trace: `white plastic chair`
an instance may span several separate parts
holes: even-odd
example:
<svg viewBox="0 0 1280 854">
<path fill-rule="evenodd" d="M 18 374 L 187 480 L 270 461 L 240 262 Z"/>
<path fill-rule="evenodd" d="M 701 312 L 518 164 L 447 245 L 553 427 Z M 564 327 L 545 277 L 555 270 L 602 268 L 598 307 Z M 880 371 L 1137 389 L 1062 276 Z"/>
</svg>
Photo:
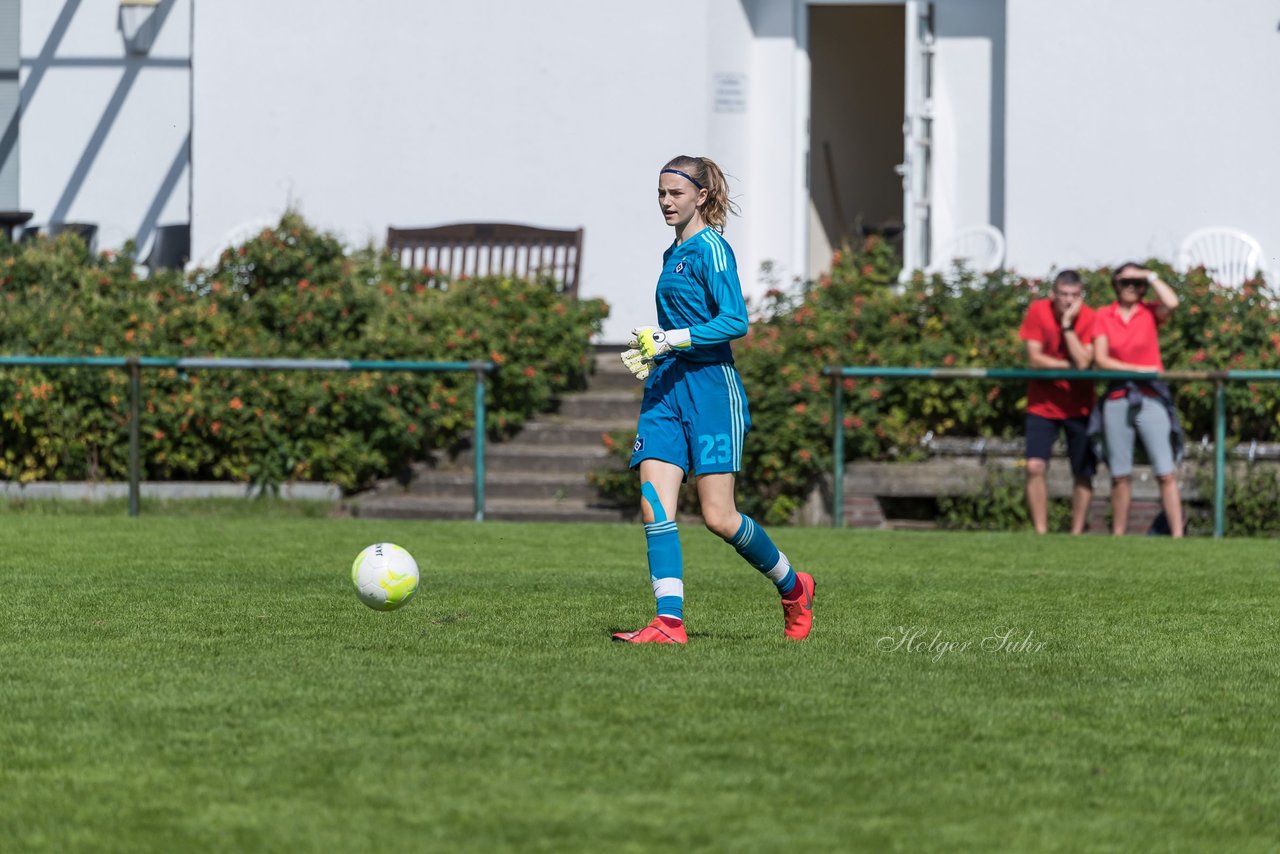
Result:
<svg viewBox="0 0 1280 854">
<path fill-rule="evenodd" d="M 932 273 L 944 273 L 959 265 L 975 273 L 984 274 L 1000 269 L 1004 261 L 1005 251 L 1005 242 L 1002 232 L 989 224 L 963 229 L 955 234 L 936 255 L 925 272 Z"/>
<path fill-rule="evenodd" d="M 210 248 L 195 266 L 207 269 L 211 269 L 217 265 L 224 250 L 230 248 L 235 249 L 259 235 L 264 230 L 275 227 L 279 222 L 279 218 L 260 217 L 247 221 L 236 226 L 227 232 L 214 247 Z"/>
<path fill-rule="evenodd" d="M 1177 264 L 1179 272 L 1185 273 L 1202 265 L 1218 284 L 1229 287 L 1238 288 L 1246 281 L 1257 276 L 1263 269 L 1264 253 L 1258 242 L 1251 236 L 1239 230 L 1226 227 L 1209 227 L 1194 231 L 1184 239 L 1178 251 Z"/>
</svg>

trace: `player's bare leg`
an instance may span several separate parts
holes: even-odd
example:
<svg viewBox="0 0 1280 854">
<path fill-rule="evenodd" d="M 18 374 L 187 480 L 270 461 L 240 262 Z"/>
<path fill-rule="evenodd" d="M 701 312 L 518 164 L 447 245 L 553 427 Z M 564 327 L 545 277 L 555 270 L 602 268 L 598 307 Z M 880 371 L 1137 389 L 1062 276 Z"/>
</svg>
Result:
<svg viewBox="0 0 1280 854">
<path fill-rule="evenodd" d="M 1048 500 L 1047 479 L 1047 460 L 1031 457 L 1026 459 L 1026 480 L 1025 491 L 1029 514 L 1035 531 L 1040 534 L 1046 533 L 1048 529 L 1048 523 L 1047 504 Z"/>
<path fill-rule="evenodd" d="M 1173 537 L 1183 537 L 1183 528 L 1182 507 L 1179 487 L 1175 474 L 1171 474 L 1157 477 L 1160 493 L 1162 507 L 1164 511 Z"/>
<path fill-rule="evenodd" d="M 1111 493 L 1112 511 L 1112 533 L 1117 536 L 1126 534 L 1131 502 L 1131 484 L 1129 476 L 1113 477 Z"/>
<path fill-rule="evenodd" d="M 1072 496 L 1072 535 L 1082 534 L 1086 528 L 1093 494 L 1092 479 L 1079 477 L 1074 480 Z"/>
</svg>

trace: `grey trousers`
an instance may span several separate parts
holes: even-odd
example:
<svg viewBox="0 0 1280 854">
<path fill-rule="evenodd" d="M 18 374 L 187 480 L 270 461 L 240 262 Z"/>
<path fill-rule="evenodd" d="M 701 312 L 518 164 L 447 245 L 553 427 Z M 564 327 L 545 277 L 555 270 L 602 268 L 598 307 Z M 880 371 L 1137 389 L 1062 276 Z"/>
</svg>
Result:
<svg viewBox="0 0 1280 854">
<path fill-rule="evenodd" d="M 1136 436 L 1140 435 L 1155 476 L 1169 475 L 1175 470 L 1170 436 L 1171 424 L 1168 413 L 1163 402 L 1157 398 L 1144 396 L 1141 407 L 1132 412 L 1126 397 L 1104 402 L 1103 415 L 1108 468 L 1112 477 L 1125 477 L 1132 473 Z"/>
</svg>

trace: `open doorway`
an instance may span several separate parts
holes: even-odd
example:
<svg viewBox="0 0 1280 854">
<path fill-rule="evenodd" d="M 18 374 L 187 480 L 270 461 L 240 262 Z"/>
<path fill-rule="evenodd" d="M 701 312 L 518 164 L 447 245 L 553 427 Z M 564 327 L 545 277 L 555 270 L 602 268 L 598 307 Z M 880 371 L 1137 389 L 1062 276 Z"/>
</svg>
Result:
<svg viewBox="0 0 1280 854">
<path fill-rule="evenodd" d="M 811 73 L 809 176 L 809 271 L 813 276 L 829 270 L 832 253 L 847 241 L 855 245 L 867 234 L 880 232 L 897 244 L 903 228 L 903 181 L 896 168 L 903 160 L 905 38 L 903 4 L 808 6 L 808 43 Z"/>
</svg>

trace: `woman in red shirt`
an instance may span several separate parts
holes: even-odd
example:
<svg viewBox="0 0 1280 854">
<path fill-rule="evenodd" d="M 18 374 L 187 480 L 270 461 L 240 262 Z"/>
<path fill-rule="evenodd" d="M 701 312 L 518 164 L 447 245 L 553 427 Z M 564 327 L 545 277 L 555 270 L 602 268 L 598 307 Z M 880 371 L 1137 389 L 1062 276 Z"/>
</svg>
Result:
<svg viewBox="0 0 1280 854">
<path fill-rule="evenodd" d="M 1126 532 L 1131 501 L 1131 477 L 1136 439 L 1139 434 L 1160 488 L 1161 501 L 1172 535 L 1179 538 L 1183 532 L 1181 498 L 1175 472 L 1175 457 L 1172 436 L 1176 419 L 1168 389 L 1159 381 L 1114 382 L 1108 389 L 1102 412 L 1108 466 L 1112 479 L 1113 534 L 1120 535 Z M 1175 292 L 1153 272 L 1135 263 L 1124 263 L 1112 275 L 1117 301 L 1096 311 L 1094 325 L 1095 364 L 1099 369 L 1118 371 L 1163 371 L 1157 329 L 1180 303 Z M 1156 301 L 1142 299 L 1149 287 L 1155 289 Z"/>
</svg>

